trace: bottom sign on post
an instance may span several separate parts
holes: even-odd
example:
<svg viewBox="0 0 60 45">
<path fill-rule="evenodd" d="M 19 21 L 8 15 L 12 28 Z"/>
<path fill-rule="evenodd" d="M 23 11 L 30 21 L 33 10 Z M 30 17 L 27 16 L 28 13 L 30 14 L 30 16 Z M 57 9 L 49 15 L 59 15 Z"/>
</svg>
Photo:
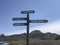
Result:
<svg viewBox="0 0 60 45">
<path fill-rule="evenodd" d="M 26 23 L 15 23 L 12 25 L 17 26 L 26 26 L 28 24 Z"/>
</svg>

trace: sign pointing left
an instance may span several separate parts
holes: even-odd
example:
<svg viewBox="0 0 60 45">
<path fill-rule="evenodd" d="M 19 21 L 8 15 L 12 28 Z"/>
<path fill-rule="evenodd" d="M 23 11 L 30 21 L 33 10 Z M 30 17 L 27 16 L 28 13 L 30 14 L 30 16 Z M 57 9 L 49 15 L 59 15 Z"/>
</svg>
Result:
<svg viewBox="0 0 60 45">
<path fill-rule="evenodd" d="M 15 23 L 12 25 L 17 26 L 26 26 L 28 24 L 26 23 Z"/>
<path fill-rule="evenodd" d="M 11 20 L 15 21 L 26 20 L 28 19 L 26 18 L 14 18 Z"/>
</svg>

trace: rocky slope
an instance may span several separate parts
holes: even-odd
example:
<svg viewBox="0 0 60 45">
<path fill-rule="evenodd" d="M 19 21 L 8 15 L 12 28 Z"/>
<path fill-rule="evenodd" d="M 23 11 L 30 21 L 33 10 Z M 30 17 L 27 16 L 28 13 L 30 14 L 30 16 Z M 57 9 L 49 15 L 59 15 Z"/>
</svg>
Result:
<svg viewBox="0 0 60 45">
<path fill-rule="evenodd" d="M 36 30 L 32 31 L 29 35 L 29 39 L 33 39 L 46 40 L 53 40 L 59 35 L 52 33 L 48 33 L 50 32 L 46 33 L 42 33 L 42 32 L 38 30 Z M 23 34 L 17 34 L 9 36 L 0 35 L 0 40 L 19 40 L 24 39 L 22 40 L 26 39 L 26 33 L 21 33 Z"/>
</svg>

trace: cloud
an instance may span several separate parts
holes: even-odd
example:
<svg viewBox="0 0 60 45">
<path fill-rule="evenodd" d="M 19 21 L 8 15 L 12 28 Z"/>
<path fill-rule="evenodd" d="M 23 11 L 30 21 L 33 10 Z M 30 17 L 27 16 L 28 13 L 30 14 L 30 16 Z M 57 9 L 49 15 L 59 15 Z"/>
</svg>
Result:
<svg viewBox="0 0 60 45">
<path fill-rule="evenodd" d="M 41 26 L 37 26 L 32 29 L 35 30 L 37 29 L 45 33 L 46 32 L 48 32 L 60 34 L 60 20 L 55 21 L 50 23 L 49 22 L 46 24 Z"/>
<path fill-rule="evenodd" d="M 29 30 L 30 32 L 34 30 L 39 30 L 45 33 L 48 32 L 60 34 L 60 20 L 56 20 L 58 21 L 54 21 L 49 23 L 49 22 L 43 25 L 35 26 L 31 26 L 33 27 Z M 26 30 L 25 29 L 21 31 L 12 32 L 11 34 L 11 32 L 7 35 L 17 34 L 24 33 L 25 32 L 26 34 Z"/>
</svg>

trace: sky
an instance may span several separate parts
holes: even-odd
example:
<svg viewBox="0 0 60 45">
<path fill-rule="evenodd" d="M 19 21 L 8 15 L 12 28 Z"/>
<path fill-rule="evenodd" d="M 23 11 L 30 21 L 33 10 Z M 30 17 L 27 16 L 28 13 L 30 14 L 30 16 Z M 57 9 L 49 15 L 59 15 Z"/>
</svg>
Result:
<svg viewBox="0 0 60 45">
<path fill-rule="evenodd" d="M 0 34 L 2 34 L 2 33 L 6 35 L 18 34 L 26 32 L 26 28 L 28 27 L 24 26 L 13 26 L 13 24 L 18 22 L 21 23 L 26 21 L 13 21 L 12 18 L 17 17 L 26 17 L 26 14 L 21 14 L 21 11 L 29 10 L 33 10 L 36 12 L 34 13 L 29 15 L 31 21 L 32 20 L 43 20 L 47 19 L 48 21 L 48 23 L 30 23 L 30 27 L 29 30 L 30 32 L 34 30 L 39 30 L 44 33 L 48 32 L 60 34 L 60 0 L 0 0 Z"/>
</svg>

